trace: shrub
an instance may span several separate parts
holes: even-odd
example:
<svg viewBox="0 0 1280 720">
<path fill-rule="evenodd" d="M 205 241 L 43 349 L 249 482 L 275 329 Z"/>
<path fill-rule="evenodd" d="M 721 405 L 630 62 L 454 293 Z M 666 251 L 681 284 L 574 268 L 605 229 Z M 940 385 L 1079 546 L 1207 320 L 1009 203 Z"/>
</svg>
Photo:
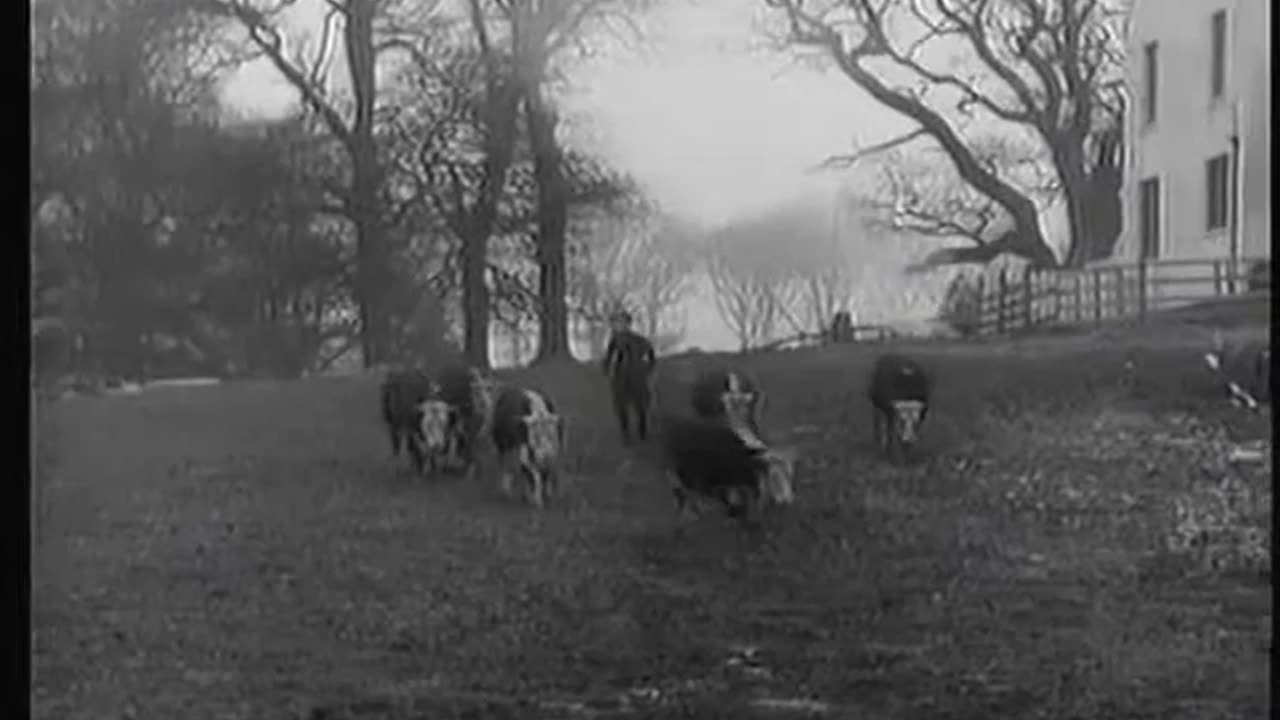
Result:
<svg viewBox="0 0 1280 720">
<path fill-rule="evenodd" d="M 981 314 L 981 289 L 978 283 L 963 274 L 957 274 L 949 283 L 940 307 L 938 319 L 962 337 L 970 337 L 977 334 L 980 328 Z"/>
</svg>

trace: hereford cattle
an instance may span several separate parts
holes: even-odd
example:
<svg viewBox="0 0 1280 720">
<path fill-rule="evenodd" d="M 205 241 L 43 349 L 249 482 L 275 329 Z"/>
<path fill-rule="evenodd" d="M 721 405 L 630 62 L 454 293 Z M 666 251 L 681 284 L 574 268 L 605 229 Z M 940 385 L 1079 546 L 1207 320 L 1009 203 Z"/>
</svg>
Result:
<svg viewBox="0 0 1280 720">
<path fill-rule="evenodd" d="M 505 496 L 512 496 L 516 479 L 523 481 L 526 498 L 536 507 L 542 507 L 559 487 L 559 462 L 565 439 L 563 418 L 557 414 L 554 404 L 544 393 L 526 388 L 506 387 L 497 392 L 492 411 L 491 437 L 498 455 L 500 488 Z"/>
<path fill-rule="evenodd" d="M 422 473 L 425 459 L 421 436 L 421 406 L 433 393 L 432 382 L 426 374 L 417 370 L 393 370 L 387 374 L 380 387 L 380 408 L 382 420 L 388 431 L 393 457 L 399 458 L 402 445 L 406 450 L 415 472 Z"/>
<path fill-rule="evenodd" d="M 652 379 L 656 364 L 656 355 L 651 341 L 630 329 L 631 317 L 627 312 L 617 312 L 610 317 L 612 333 L 607 345 L 603 366 L 604 371 L 609 380 L 612 402 L 624 443 L 631 442 L 631 420 L 633 415 L 636 422 L 636 431 L 641 442 L 647 438 L 649 414 L 652 403 Z"/>
<path fill-rule="evenodd" d="M 457 435 L 453 431 L 455 412 L 451 406 L 437 397 L 433 397 L 418 404 L 419 429 L 418 436 L 427 472 L 434 472 L 445 469 L 457 458 L 459 445 Z"/>
<path fill-rule="evenodd" d="M 895 353 L 886 353 L 877 358 L 872 368 L 868 389 L 868 396 L 871 403 L 874 441 L 878 449 L 884 451 L 892 461 L 902 460 L 904 453 L 914 449 L 918 443 L 920 428 L 927 414 L 931 391 L 931 381 L 924 368 L 911 358 Z"/>
<path fill-rule="evenodd" d="M 749 430 L 749 434 L 762 443 L 758 420 L 758 415 L 763 402 L 763 395 L 752 380 L 737 370 L 719 369 L 701 373 L 695 380 L 691 389 L 691 404 L 696 415 L 703 419 L 720 421 L 740 431 Z"/>
<path fill-rule="evenodd" d="M 666 416 L 662 423 L 663 463 L 669 477 L 678 512 L 684 513 L 693 495 L 722 504 L 731 518 L 745 519 L 762 501 L 789 505 L 794 499 L 792 484 L 794 462 L 791 454 L 772 450 L 751 436 L 740 432 L 718 420 Z"/>
<path fill-rule="evenodd" d="M 436 375 L 437 398 L 450 408 L 448 431 L 455 453 L 465 472 L 471 473 L 475 471 L 479 441 L 484 435 L 492 405 L 492 382 L 479 371 L 460 363 L 445 365 Z"/>
</svg>

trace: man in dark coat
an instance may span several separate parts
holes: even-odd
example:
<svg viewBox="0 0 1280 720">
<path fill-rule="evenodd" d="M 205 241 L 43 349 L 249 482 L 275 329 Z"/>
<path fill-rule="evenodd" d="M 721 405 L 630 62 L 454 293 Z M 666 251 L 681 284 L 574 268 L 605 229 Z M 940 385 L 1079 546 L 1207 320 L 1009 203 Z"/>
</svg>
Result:
<svg viewBox="0 0 1280 720">
<path fill-rule="evenodd" d="M 652 398 L 652 377 L 656 364 L 656 356 L 651 341 L 631 329 L 632 317 L 625 311 L 617 311 L 610 318 L 612 331 L 603 364 L 605 374 L 609 378 L 612 400 L 624 442 L 630 443 L 631 437 L 631 413 L 635 414 L 637 435 L 641 441 L 646 440 L 648 433 L 648 419 Z"/>
</svg>

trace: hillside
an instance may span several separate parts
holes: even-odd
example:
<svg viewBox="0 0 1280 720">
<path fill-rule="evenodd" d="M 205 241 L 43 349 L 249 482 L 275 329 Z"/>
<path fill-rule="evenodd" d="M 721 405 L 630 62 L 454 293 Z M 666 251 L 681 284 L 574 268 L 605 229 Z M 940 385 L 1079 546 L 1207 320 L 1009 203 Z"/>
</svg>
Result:
<svg viewBox="0 0 1280 720">
<path fill-rule="evenodd" d="M 761 529 L 741 534 L 716 515 L 678 520 L 664 481 L 638 456 L 619 447 L 596 370 L 573 365 L 508 376 L 550 390 L 570 419 L 569 479 L 564 496 L 542 514 L 498 500 L 492 482 L 413 478 L 391 460 L 375 415 L 375 378 L 319 378 L 297 383 L 237 383 L 65 401 L 41 416 L 33 574 L 33 711 L 36 718 L 287 717 L 380 720 L 475 718 L 909 718 L 1262 717 L 1266 714 L 1270 592 L 1249 545 L 1226 542 L 1269 529 L 1271 463 L 1229 465 L 1227 453 L 1241 441 L 1270 437 L 1269 418 L 1232 410 L 1202 366 L 1197 342 L 1099 347 L 1087 338 L 1036 348 L 919 348 L 938 385 L 922 463 L 898 469 L 872 454 L 862 383 L 872 352 L 859 346 L 764 355 L 742 361 L 768 391 L 765 434 L 800 451 L 797 505 L 770 513 Z M 674 407 L 694 371 L 725 359 L 713 356 L 666 362 L 659 397 Z M 1208 543 L 1185 545 L 1211 516 L 1227 524 Z M 1139 363 L 1136 382 L 1122 372 L 1126 360 Z"/>
</svg>

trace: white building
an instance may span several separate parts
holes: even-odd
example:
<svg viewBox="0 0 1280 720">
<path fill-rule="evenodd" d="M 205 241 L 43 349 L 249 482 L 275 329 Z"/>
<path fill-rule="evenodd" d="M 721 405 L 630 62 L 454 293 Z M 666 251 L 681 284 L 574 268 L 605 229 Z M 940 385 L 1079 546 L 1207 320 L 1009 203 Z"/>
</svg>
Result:
<svg viewBox="0 0 1280 720">
<path fill-rule="evenodd" d="M 1123 188 L 1124 226 L 1116 259 L 1269 258 L 1271 229 L 1270 113 L 1271 107 L 1270 58 L 1271 0 L 1134 0 L 1129 33 L 1127 75 L 1132 101 L 1125 131 L 1131 150 Z"/>
</svg>

